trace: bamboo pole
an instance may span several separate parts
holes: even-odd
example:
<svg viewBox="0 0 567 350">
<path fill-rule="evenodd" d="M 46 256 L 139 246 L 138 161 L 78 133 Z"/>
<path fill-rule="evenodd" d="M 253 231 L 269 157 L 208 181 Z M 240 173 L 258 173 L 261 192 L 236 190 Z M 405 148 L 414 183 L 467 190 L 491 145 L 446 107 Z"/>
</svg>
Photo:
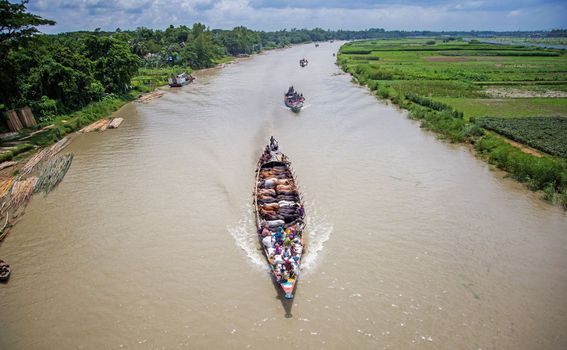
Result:
<svg viewBox="0 0 567 350">
<path fill-rule="evenodd" d="M 21 206 L 26 207 L 33 193 L 34 187 L 37 181 L 37 177 L 31 177 L 24 180 L 20 180 L 15 182 L 12 188 L 10 202 L 10 207 L 16 212 Z"/>
<path fill-rule="evenodd" d="M 45 163 L 43 163 L 40 169 L 38 178 L 34 186 L 34 193 L 43 192 L 45 196 L 52 191 L 60 184 L 71 165 L 73 157 L 73 153 L 69 153 L 56 156 L 50 159 Z"/>
</svg>

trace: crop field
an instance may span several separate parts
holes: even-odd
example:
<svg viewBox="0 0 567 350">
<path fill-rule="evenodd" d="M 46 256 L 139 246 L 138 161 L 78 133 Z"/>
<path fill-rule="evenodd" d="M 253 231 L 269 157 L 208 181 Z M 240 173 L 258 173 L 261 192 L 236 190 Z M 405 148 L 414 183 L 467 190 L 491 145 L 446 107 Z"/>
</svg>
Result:
<svg viewBox="0 0 567 350">
<path fill-rule="evenodd" d="M 463 98 L 443 97 L 441 98 L 434 98 L 434 100 L 447 104 L 464 113 L 467 118 L 474 117 L 498 116 L 499 117 L 521 117 L 544 116 L 567 116 L 567 98 Z"/>
<path fill-rule="evenodd" d="M 542 117 L 520 118 L 503 118 L 487 117 L 479 120 L 479 124 L 485 128 L 506 136 L 514 140 L 556 156 L 567 158 L 567 118 L 563 117 Z"/>
<path fill-rule="evenodd" d="M 409 95 L 418 95 L 449 106 L 454 110 L 463 113 L 465 124 L 470 118 L 495 117 L 503 117 L 507 118 L 526 117 L 567 116 L 567 51 L 517 45 L 501 45 L 482 43 L 473 40 L 469 42 L 445 38 L 425 39 L 375 40 L 348 43 L 341 48 L 338 63 L 346 70 L 354 74 L 361 83 L 365 83 L 383 97 L 402 101 Z M 520 137 L 513 137 L 513 129 L 505 136 L 522 141 Z"/>
</svg>

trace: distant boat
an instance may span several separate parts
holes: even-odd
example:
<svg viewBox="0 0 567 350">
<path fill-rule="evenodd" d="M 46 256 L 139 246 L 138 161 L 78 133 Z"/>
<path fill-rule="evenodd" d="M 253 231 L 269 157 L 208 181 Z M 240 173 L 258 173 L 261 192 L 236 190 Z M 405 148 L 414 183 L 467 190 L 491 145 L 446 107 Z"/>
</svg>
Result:
<svg viewBox="0 0 567 350">
<path fill-rule="evenodd" d="M 316 42 L 315 47 L 319 47 L 319 44 L 317 43 Z"/>
<path fill-rule="evenodd" d="M 304 246 L 303 231 L 305 227 L 303 206 L 301 197 L 298 191 L 291 164 L 287 157 L 278 150 L 277 141 L 272 137 L 271 141 L 258 161 L 256 172 L 256 182 L 254 194 L 254 201 L 256 212 L 256 220 L 260 242 L 274 278 L 283 291 L 286 299 L 291 299 L 299 277 L 301 257 L 304 252 Z"/>
<path fill-rule="evenodd" d="M 306 67 L 308 64 L 308 63 L 307 59 L 303 58 L 299 61 L 300 66 L 302 67 Z"/>
<path fill-rule="evenodd" d="M 168 79 L 168 83 L 170 87 L 180 87 L 184 85 L 186 85 L 192 82 L 192 81 L 196 79 L 190 74 L 185 73 L 181 73 L 174 77 L 172 77 Z"/>
</svg>

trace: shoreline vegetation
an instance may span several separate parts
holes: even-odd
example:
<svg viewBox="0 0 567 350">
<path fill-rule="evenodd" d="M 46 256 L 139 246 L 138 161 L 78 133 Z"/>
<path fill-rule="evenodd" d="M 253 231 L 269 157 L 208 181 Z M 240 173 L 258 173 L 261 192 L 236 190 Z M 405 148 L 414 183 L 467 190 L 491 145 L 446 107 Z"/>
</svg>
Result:
<svg viewBox="0 0 567 350">
<path fill-rule="evenodd" d="M 567 51 L 509 45 L 505 46 L 470 41 L 466 42 L 453 38 L 424 38 L 363 41 L 351 42 L 341 46 L 336 63 L 346 72 L 352 75 L 354 81 L 369 88 L 377 97 L 387 99 L 400 107 L 409 111 L 409 118 L 421 121 L 421 127 L 436 132 L 441 138 L 454 143 L 471 144 L 480 158 L 505 171 L 513 178 L 525 184 L 532 190 L 542 192 L 544 200 L 567 207 L 567 100 L 561 92 L 567 91 Z M 494 85 L 502 88 L 513 86 L 516 91 L 527 92 L 520 98 L 513 96 L 491 96 L 487 87 L 494 89 Z M 536 91 L 548 93 L 549 98 L 541 98 L 539 94 L 529 94 L 534 88 L 534 83 L 538 84 Z"/>
</svg>

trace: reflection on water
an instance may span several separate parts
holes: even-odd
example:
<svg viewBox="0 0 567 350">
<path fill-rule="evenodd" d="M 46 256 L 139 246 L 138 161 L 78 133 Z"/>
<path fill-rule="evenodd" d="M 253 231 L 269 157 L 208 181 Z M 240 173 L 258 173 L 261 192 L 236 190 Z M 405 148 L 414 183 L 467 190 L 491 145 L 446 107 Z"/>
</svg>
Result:
<svg viewBox="0 0 567 350">
<path fill-rule="evenodd" d="M 35 197 L 21 221 L 0 247 L 0 255 L 14 267 L 9 284 L 0 286 L 0 349 L 47 348 L 264 348 L 393 349 L 420 347 L 428 349 L 566 349 L 567 309 L 567 218 L 562 210 L 550 206 L 516 183 L 491 170 L 464 148 L 439 142 L 396 109 L 377 101 L 366 89 L 352 84 L 349 76 L 340 74 L 331 57 L 341 44 L 324 43 L 268 52 L 232 65 L 199 73 L 195 84 L 172 91 L 146 105 L 128 105 L 117 113 L 126 119 L 120 129 L 79 136 L 68 149 L 76 154 L 74 162 L 62 185 L 47 198 Z M 256 159 L 272 134 L 293 163 L 306 204 L 308 250 L 295 299 L 287 304 L 281 301 L 258 248 L 251 205 Z M 296 115 L 283 108 L 283 93 L 291 83 L 306 96 L 309 107 Z M 309 58 L 309 66 L 302 69 L 296 64 L 301 57 Z"/>
</svg>

